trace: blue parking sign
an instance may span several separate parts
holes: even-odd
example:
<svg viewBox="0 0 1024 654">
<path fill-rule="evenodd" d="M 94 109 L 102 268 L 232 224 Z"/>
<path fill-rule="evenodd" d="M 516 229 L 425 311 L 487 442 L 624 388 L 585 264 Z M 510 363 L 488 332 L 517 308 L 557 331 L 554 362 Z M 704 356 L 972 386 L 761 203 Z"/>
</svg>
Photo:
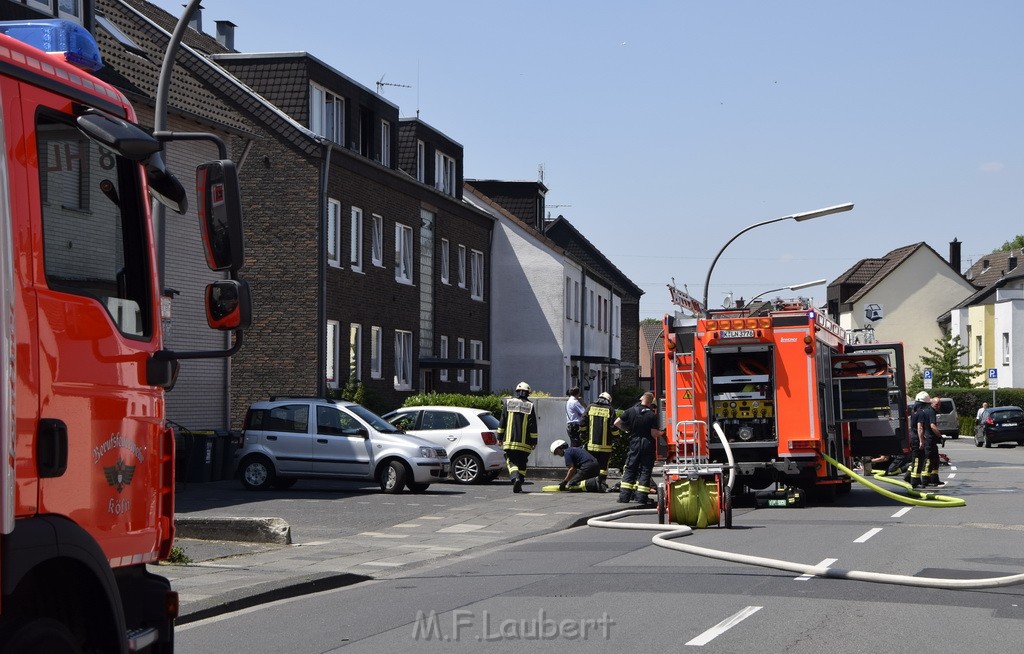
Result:
<svg viewBox="0 0 1024 654">
<path fill-rule="evenodd" d="M 988 379 L 997 379 L 997 368 L 989 368 L 988 371 Z"/>
<path fill-rule="evenodd" d="M 928 380 L 933 379 L 933 370 L 929 368 L 927 368 L 923 370 L 923 378 Z M 990 376 L 992 376 L 992 371 L 990 368 Z"/>
</svg>

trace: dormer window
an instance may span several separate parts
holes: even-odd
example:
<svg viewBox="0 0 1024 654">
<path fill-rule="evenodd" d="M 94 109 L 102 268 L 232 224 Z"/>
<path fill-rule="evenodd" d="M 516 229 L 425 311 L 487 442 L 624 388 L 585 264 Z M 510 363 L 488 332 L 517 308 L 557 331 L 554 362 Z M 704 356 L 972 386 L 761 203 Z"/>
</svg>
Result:
<svg viewBox="0 0 1024 654">
<path fill-rule="evenodd" d="M 455 160 L 451 157 L 439 151 L 435 152 L 435 188 L 443 193 L 453 196 L 456 195 L 455 187 L 456 183 L 456 177 Z"/>
<path fill-rule="evenodd" d="M 344 144 L 344 130 L 345 100 L 314 83 L 310 83 L 310 112 L 309 129 L 315 133 L 339 144 Z"/>
</svg>

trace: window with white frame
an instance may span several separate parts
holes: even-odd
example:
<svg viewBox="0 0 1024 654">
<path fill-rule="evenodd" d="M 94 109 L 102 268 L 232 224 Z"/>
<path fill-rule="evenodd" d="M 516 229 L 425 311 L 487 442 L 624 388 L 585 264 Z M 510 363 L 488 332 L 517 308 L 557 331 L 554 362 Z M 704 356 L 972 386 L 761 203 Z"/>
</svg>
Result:
<svg viewBox="0 0 1024 654">
<path fill-rule="evenodd" d="M 380 162 L 383 166 L 390 167 L 391 165 L 391 126 L 390 122 L 381 119 L 381 139 Z"/>
<path fill-rule="evenodd" d="M 339 338 L 340 324 L 338 321 L 328 320 L 326 334 L 326 364 L 325 377 L 328 388 L 339 388 L 338 370 L 339 366 Z"/>
<path fill-rule="evenodd" d="M 564 300 L 565 308 L 565 317 L 567 320 L 572 318 L 572 282 L 571 278 L 567 276 L 565 279 L 565 296 Z"/>
<path fill-rule="evenodd" d="M 597 298 L 597 328 L 599 332 L 604 331 L 604 324 L 603 320 L 604 310 L 603 312 L 604 304 L 604 298 L 599 296 Z"/>
<path fill-rule="evenodd" d="M 441 238 L 440 280 L 444 284 L 450 284 L 450 245 L 448 239 Z"/>
<path fill-rule="evenodd" d="M 356 207 L 352 207 L 350 217 L 350 235 L 349 262 L 352 270 L 358 272 L 362 272 L 362 245 L 363 223 L 363 215 L 362 210 Z"/>
<path fill-rule="evenodd" d="M 435 188 L 444 193 L 453 196 L 457 195 L 455 187 L 456 181 L 455 160 L 449 156 L 439 151 L 435 152 Z"/>
<path fill-rule="evenodd" d="M 482 389 L 483 385 L 483 370 L 475 367 L 470 370 L 470 378 L 469 385 L 471 391 L 478 391 Z M 483 360 L 483 346 L 482 341 L 470 340 L 471 358 L 476 361 Z"/>
<path fill-rule="evenodd" d="M 976 338 L 976 365 L 983 365 L 983 343 L 982 336 L 978 335 Z"/>
<path fill-rule="evenodd" d="M 412 332 L 401 330 L 395 330 L 395 364 L 394 387 L 397 390 L 409 390 L 412 386 L 412 369 L 413 343 Z"/>
<path fill-rule="evenodd" d="M 338 200 L 331 198 L 328 203 L 327 233 L 325 236 L 327 260 L 329 265 L 335 267 L 340 267 L 340 226 L 341 204 Z"/>
<path fill-rule="evenodd" d="M 440 350 L 439 355 L 441 359 L 447 359 L 449 351 L 449 343 L 448 336 L 444 335 L 440 335 Z M 448 369 L 441 369 L 439 372 L 440 381 L 447 382 L 449 377 L 448 374 Z"/>
<path fill-rule="evenodd" d="M 580 322 L 581 301 L 580 284 L 578 281 L 574 281 L 573 298 L 573 318 L 575 322 Z"/>
<path fill-rule="evenodd" d="M 1002 361 L 1004 365 L 1010 365 L 1010 334 L 1006 332 L 1002 332 Z"/>
<path fill-rule="evenodd" d="M 344 109 L 345 103 L 343 98 L 328 91 L 323 87 L 314 83 L 310 83 L 310 120 L 309 128 L 315 133 L 339 144 L 344 145 Z"/>
<path fill-rule="evenodd" d="M 377 214 L 372 214 L 372 243 L 371 260 L 373 265 L 379 267 L 383 267 L 383 217 Z"/>
<path fill-rule="evenodd" d="M 396 240 L 395 247 L 395 280 L 406 284 L 412 284 L 413 248 L 413 231 L 411 227 L 396 222 L 395 236 Z"/>
<path fill-rule="evenodd" d="M 475 300 L 483 300 L 484 276 L 484 260 L 482 251 L 471 250 L 470 270 L 471 274 L 471 283 L 470 287 L 471 293 L 471 298 Z"/>
<path fill-rule="evenodd" d="M 594 327 L 595 325 L 595 294 L 593 289 L 589 290 L 588 315 L 588 322 L 589 326 Z"/>
<path fill-rule="evenodd" d="M 613 336 L 620 336 L 621 322 L 621 302 L 616 299 L 613 303 L 612 320 L 613 318 Z"/>
<path fill-rule="evenodd" d="M 458 286 L 461 288 L 466 288 L 466 247 L 463 245 L 458 245 L 458 260 L 457 264 L 458 268 Z"/>
<path fill-rule="evenodd" d="M 426 181 L 425 158 L 426 160 L 426 148 L 425 143 L 421 140 L 417 140 L 416 147 L 416 180 L 422 183 Z"/>
<path fill-rule="evenodd" d="M 370 357 L 370 369 L 371 379 L 382 379 L 382 328 L 378 326 L 371 326 Z"/>
<path fill-rule="evenodd" d="M 465 340 L 462 338 L 457 338 L 457 358 L 461 360 L 466 358 Z M 459 368 L 457 371 L 457 382 L 465 382 L 465 369 Z"/>
<path fill-rule="evenodd" d="M 350 379 L 360 380 L 362 378 L 361 373 L 361 325 L 354 323 L 350 324 L 349 354 L 349 375 Z"/>
</svg>

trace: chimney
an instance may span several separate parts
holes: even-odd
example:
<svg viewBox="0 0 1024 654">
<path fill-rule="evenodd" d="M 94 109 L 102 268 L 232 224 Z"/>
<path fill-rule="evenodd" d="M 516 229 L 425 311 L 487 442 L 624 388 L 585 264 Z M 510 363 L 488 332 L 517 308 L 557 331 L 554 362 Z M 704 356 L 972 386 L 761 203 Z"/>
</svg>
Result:
<svg viewBox="0 0 1024 654">
<path fill-rule="evenodd" d="M 952 268 L 959 274 L 961 273 L 961 243 L 955 237 L 949 244 L 949 261 Z"/>
<path fill-rule="evenodd" d="M 1007 264 L 1008 272 L 1014 270 L 1017 266 L 1018 259 L 1014 256 L 1009 256 Z"/>
<path fill-rule="evenodd" d="M 202 33 L 202 7 L 200 6 L 195 9 L 190 18 L 189 23 L 189 27 L 193 29 L 197 32 Z"/>
<path fill-rule="evenodd" d="M 234 41 L 234 33 L 237 26 L 228 20 L 220 20 L 215 21 L 216 27 L 216 36 L 218 43 L 230 50 L 235 50 Z"/>
</svg>

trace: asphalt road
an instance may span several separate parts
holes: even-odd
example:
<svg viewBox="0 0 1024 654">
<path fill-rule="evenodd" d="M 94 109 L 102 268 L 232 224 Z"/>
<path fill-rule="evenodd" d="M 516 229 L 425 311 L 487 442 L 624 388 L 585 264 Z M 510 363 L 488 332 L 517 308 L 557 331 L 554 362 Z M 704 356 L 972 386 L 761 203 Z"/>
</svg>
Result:
<svg viewBox="0 0 1024 654">
<path fill-rule="evenodd" d="M 1024 585 L 970 590 L 919 588 L 815 577 L 709 559 L 652 546 L 650 533 L 582 527 L 528 540 L 347 588 L 266 605 L 182 626 L 176 635 L 181 652 L 479 652 L 572 652 L 679 651 L 697 647 L 716 652 L 854 653 L 863 652 L 1009 651 L 1017 649 L 1024 618 Z M 951 482 L 941 492 L 965 498 L 967 507 L 938 509 L 907 508 L 859 486 L 833 504 L 799 509 L 737 509 L 732 530 L 706 528 L 683 540 L 706 547 L 840 568 L 953 579 L 993 577 L 1024 573 L 1020 539 L 1024 526 L 1024 448 L 976 449 L 968 438 L 946 445 L 955 470 L 942 469 Z M 299 513 L 322 496 L 298 488 L 266 501 Z M 388 496 L 354 494 L 334 511 L 360 510 L 362 500 L 381 510 Z M 437 502 L 457 501 L 462 489 L 439 494 Z M 476 492 L 509 492 L 497 486 Z"/>
</svg>

